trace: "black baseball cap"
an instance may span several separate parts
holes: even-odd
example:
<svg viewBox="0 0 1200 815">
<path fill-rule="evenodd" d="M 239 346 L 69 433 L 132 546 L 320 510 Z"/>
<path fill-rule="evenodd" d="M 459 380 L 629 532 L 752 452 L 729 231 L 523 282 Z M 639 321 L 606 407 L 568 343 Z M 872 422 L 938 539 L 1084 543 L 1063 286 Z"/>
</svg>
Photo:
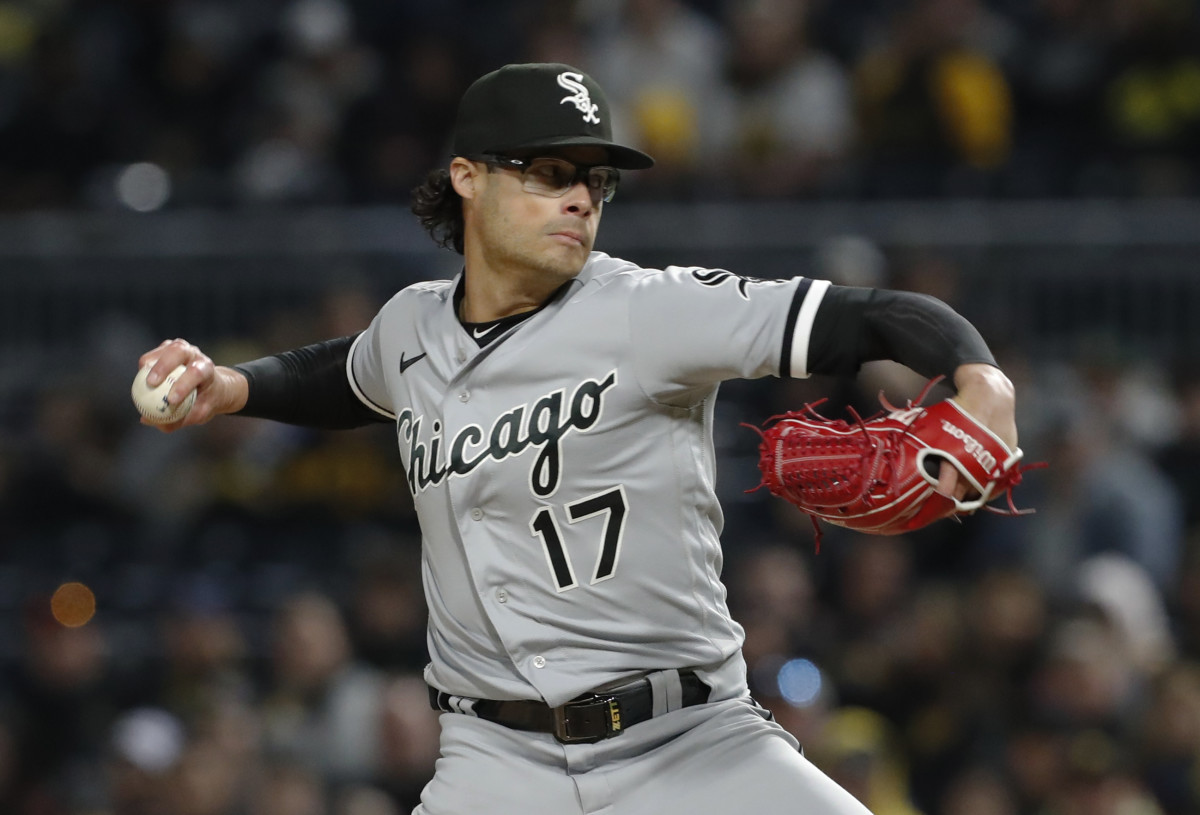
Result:
<svg viewBox="0 0 1200 815">
<path fill-rule="evenodd" d="M 609 155 L 608 163 L 619 169 L 645 169 L 653 166 L 654 160 L 643 152 L 613 142 L 609 105 L 599 85 L 582 71 L 562 63 L 509 64 L 477 79 L 465 92 L 460 102 L 452 140 L 452 150 L 455 155 L 475 157 L 487 154 L 508 154 L 552 147 L 587 145 L 604 147 Z"/>
</svg>

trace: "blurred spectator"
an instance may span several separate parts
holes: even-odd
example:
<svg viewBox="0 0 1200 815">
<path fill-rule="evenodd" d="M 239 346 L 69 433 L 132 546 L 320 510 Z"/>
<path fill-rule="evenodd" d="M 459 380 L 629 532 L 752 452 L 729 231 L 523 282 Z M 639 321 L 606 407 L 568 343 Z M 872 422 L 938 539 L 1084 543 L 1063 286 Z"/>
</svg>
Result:
<svg viewBox="0 0 1200 815">
<path fill-rule="evenodd" d="M 1200 530 L 1200 375 L 1181 375 L 1175 389 L 1179 412 L 1178 431 L 1174 437 L 1163 444 L 1156 453 L 1156 461 L 1179 491 L 1184 508 L 1184 521 L 1190 531 Z"/>
<path fill-rule="evenodd" d="M 898 728 L 897 743 L 908 766 L 907 782 L 911 801 L 923 810 L 933 811 L 953 776 L 961 771 L 991 714 L 986 696 L 989 690 L 970 668 L 964 652 L 963 611 L 958 593 L 951 587 L 931 581 L 916 589 L 911 603 L 896 628 L 888 689 L 872 706 Z"/>
<path fill-rule="evenodd" d="M 376 775 L 377 785 L 408 810 L 414 809 L 420 801 L 420 793 L 433 774 L 434 765 L 438 758 L 440 747 L 440 733 L 439 714 L 429 706 L 428 688 L 419 672 L 397 674 L 389 678 L 383 692 L 381 719 L 380 767 Z"/>
<path fill-rule="evenodd" d="M 979 0 L 917 0 L 901 10 L 883 41 L 868 48 L 856 65 L 856 89 L 867 161 L 874 191 L 884 195 L 979 194 L 980 179 L 1006 162 L 1012 144 L 1013 118 L 1011 90 L 997 55 L 1007 38 L 1004 21 L 989 13 Z"/>
<path fill-rule="evenodd" d="M 822 241 L 816 250 L 816 278 L 829 280 L 839 285 L 867 287 L 884 287 L 887 282 L 888 262 L 883 250 L 872 240 L 864 236 L 851 234 L 832 236 Z"/>
<path fill-rule="evenodd" d="M 702 156 L 702 142 L 720 123 L 722 112 L 709 109 L 707 95 L 715 83 L 725 48 L 724 33 L 715 22 L 694 10 L 684 0 L 620 0 L 605 7 L 606 17 L 593 21 L 584 66 L 604 88 L 612 106 L 617 136 L 656 157 L 656 172 L 649 177 L 630 180 L 641 189 L 688 194 L 687 180 L 695 174 Z"/>
<path fill-rule="evenodd" d="M 1032 813 L 1050 811 L 1052 798 L 1065 786 L 1067 774 L 1067 745 L 1069 738 L 1069 729 L 1036 712 L 1026 708 L 1020 717 L 1013 721 L 1007 733 L 1003 748 L 1004 770 L 1021 813 Z"/>
<path fill-rule="evenodd" d="M 1111 0 L 1106 11 L 1115 36 L 1112 68 L 1104 88 L 1103 109 L 1107 131 L 1118 156 L 1130 162 L 1130 189 L 1117 191 L 1145 195 L 1176 195 L 1196 188 L 1196 160 L 1200 155 L 1200 27 L 1194 3 L 1177 0 Z"/>
<path fill-rule="evenodd" d="M 1067 748 L 1067 765 L 1064 783 L 1051 802 L 1051 810 L 1066 815 L 1119 815 L 1126 812 L 1144 813 L 1148 815 L 1164 815 L 1134 773 L 1126 750 L 1110 736 L 1101 731 L 1088 729 L 1080 732 L 1073 737 Z"/>
<path fill-rule="evenodd" d="M 325 779 L 313 769 L 299 764 L 277 762 L 268 766 L 256 786 L 248 811 L 250 815 L 326 815 L 329 811 L 327 800 L 328 791 Z"/>
<path fill-rule="evenodd" d="M 595 17 L 607 19 L 619 9 L 619 4 L 608 5 L 588 4 L 579 0 L 531 0 L 517 13 L 523 49 L 515 61 L 561 63 L 579 67 L 589 66 L 587 33 L 596 23 Z"/>
<path fill-rule="evenodd" d="M 331 815 L 405 815 L 405 811 L 400 808 L 390 796 L 375 788 L 368 786 L 356 786 L 340 791 L 337 795 Z"/>
<path fill-rule="evenodd" d="M 1013 568 L 996 568 L 983 573 L 970 585 L 968 602 L 963 606 L 964 646 L 963 663 L 975 686 L 975 701 L 999 726 L 1010 717 L 1021 715 L 1026 701 L 1022 692 L 1038 662 L 1053 618 L 1052 608 L 1040 584 L 1029 573 Z"/>
<path fill-rule="evenodd" d="M 816 589 L 809 565 L 796 547 L 788 545 L 766 545 L 752 552 L 738 554 L 731 564 L 727 580 L 731 595 L 731 609 L 746 631 L 746 641 L 743 651 L 748 664 L 754 666 L 761 660 L 789 654 L 823 651 L 828 644 L 828 632 L 822 631 L 823 620 L 819 617 Z"/>
<path fill-rule="evenodd" d="M 14 483 L 18 459 L 14 447 L 3 434 L 0 434 L 0 527 L 10 530 L 14 537 L 18 528 L 18 507 L 16 501 L 16 489 Z"/>
<path fill-rule="evenodd" d="M 787 197 L 840 190 L 844 160 L 855 150 L 857 137 L 849 79 L 843 66 L 814 42 L 809 25 L 810 0 L 727 0 L 725 16 L 730 36 L 729 54 L 723 61 L 723 70 L 712 87 L 701 130 L 706 145 L 705 179 L 718 188 L 727 186 L 735 195 L 749 197 Z"/>
<path fill-rule="evenodd" d="M 1190 660 L 1172 665 L 1157 676 L 1150 690 L 1150 697 L 1135 743 L 1140 755 L 1140 775 L 1155 796 L 1166 815 L 1179 815 L 1200 810 L 1200 784 L 1196 772 L 1200 754 L 1200 666 Z"/>
<path fill-rule="evenodd" d="M 1173 484 L 1155 464 L 1146 447 L 1122 428 L 1121 402 L 1115 398 L 1125 373 L 1121 366 L 1106 361 L 1088 368 L 1084 379 L 1076 378 L 1072 370 L 1062 370 L 1050 391 L 1070 400 L 1052 411 L 1059 427 L 1047 437 L 1047 457 L 1055 462 L 1056 475 L 1050 492 L 1026 525 L 1026 564 L 1054 594 L 1070 593 L 1073 571 L 1077 564 L 1090 555 L 1105 552 L 1124 553 L 1147 572 L 1159 591 L 1167 592 L 1175 578 L 1184 545 L 1183 507 Z"/>
<path fill-rule="evenodd" d="M 113 815 L 156 815 L 166 808 L 175 772 L 186 748 L 186 734 L 182 723 L 167 711 L 155 708 L 137 708 L 124 713 L 113 725 L 111 732 L 111 751 L 108 759 L 107 804 Z"/>
<path fill-rule="evenodd" d="M 117 523 L 126 515 L 112 492 L 116 481 L 114 470 L 116 434 L 114 417 L 94 405 L 86 376 L 81 375 L 54 382 L 43 380 L 40 391 L 36 395 L 33 416 L 22 441 L 17 463 L 10 477 L 17 528 L 31 527 L 42 533 L 60 532 L 77 524 L 94 520 Z"/>
<path fill-rule="evenodd" d="M 833 715 L 822 742 L 811 751 L 814 758 L 830 776 L 870 809 L 873 815 L 921 815 L 909 799 L 903 754 L 898 749 L 892 728 L 883 717 L 866 708 L 844 706 Z"/>
<path fill-rule="evenodd" d="M 376 539 L 380 549 L 366 553 L 357 565 L 348 615 L 348 624 L 355 651 L 364 661 L 376 667 L 391 671 L 421 670 L 428 660 L 425 638 L 426 609 L 421 581 L 421 565 L 419 541 Z"/>
<path fill-rule="evenodd" d="M 880 709 L 886 708 L 899 652 L 895 644 L 905 622 L 904 614 L 913 580 L 911 553 L 904 537 L 888 538 L 856 534 L 845 543 L 846 552 L 838 566 L 831 599 L 838 611 L 832 642 L 833 661 L 830 669 L 836 680 L 844 703 Z"/>
<path fill-rule="evenodd" d="M 989 768 L 981 767 L 963 773 L 955 779 L 943 796 L 940 804 L 935 811 L 938 815 L 1018 815 L 1018 810 L 1014 798 L 1003 777 Z"/>
<path fill-rule="evenodd" d="M 1173 632 L 1182 656 L 1191 659 L 1200 659 L 1200 537 L 1193 528 L 1193 533 L 1188 542 L 1171 595 L 1172 601 L 1170 605 L 1174 627 Z"/>
<path fill-rule="evenodd" d="M 406 36 L 376 49 L 388 58 L 381 67 L 379 80 L 371 92 L 350 104 L 338 146 L 338 158 L 348 177 L 350 200 L 377 203 L 407 202 L 411 190 L 430 168 L 448 161 L 444 142 L 454 119 L 455 101 L 466 86 L 464 60 L 447 37 L 435 31 L 422 36 Z"/>
<path fill-rule="evenodd" d="M 262 75 L 259 92 L 263 94 L 250 121 L 247 142 L 234 160 L 237 199 L 253 203 L 279 203 L 341 200 L 345 194 L 335 161 L 337 140 L 349 107 L 373 90 L 379 74 L 376 54 L 355 39 L 353 8 L 341 0 L 292 0 L 280 18 L 278 59 Z"/>
<path fill-rule="evenodd" d="M 1140 683 L 1145 677 L 1140 674 L 1126 643 L 1107 621 L 1098 614 L 1081 613 L 1058 622 L 1051 634 L 1047 652 L 1031 676 L 1028 688 L 1030 709 L 1037 715 L 1079 730 L 1091 728 L 1117 735 L 1125 733 L 1139 702 Z"/>
<path fill-rule="evenodd" d="M 112 666 L 105 632 L 96 621 L 77 627 L 65 627 L 52 617 L 48 598 L 40 597 L 28 602 L 23 618 L 24 647 L 21 661 L 5 684 L 14 716 L 11 730 L 19 774 L 12 798 L 18 803 L 17 813 L 45 811 L 37 808 L 64 808 L 78 801 L 76 795 L 86 795 L 93 782 L 84 780 L 94 775 L 107 751 L 110 728 L 136 687 L 125 683 Z"/>
<path fill-rule="evenodd" d="M 1103 160 L 1104 140 L 1101 127 L 1103 87 L 1109 68 L 1111 39 L 1103 14 L 1085 0 L 1038 0 L 1024 24 L 1016 55 L 1009 64 L 1017 119 L 1013 160 L 1009 183 L 1012 192 L 1028 195 L 1047 196 L 1096 193 L 1102 190 L 1083 186 L 1089 176 L 1098 181 L 1093 165 Z"/>
<path fill-rule="evenodd" d="M 367 780 L 380 770 L 381 716 L 385 684 L 382 674 L 363 665 L 352 651 L 341 611 L 328 596 L 311 591 L 289 597 L 276 612 L 273 636 L 271 674 L 263 698 L 264 732 L 268 754 L 286 759 L 338 783 Z"/>
<path fill-rule="evenodd" d="M 24 773 L 18 753 L 18 737 L 12 725 L 13 715 L 6 709 L 9 703 L 5 701 L 0 709 L 0 811 L 16 813 L 26 793 Z"/>
<path fill-rule="evenodd" d="M 164 707 L 191 723 L 211 715 L 228 699 L 250 699 L 254 690 L 248 664 L 248 646 L 235 611 L 228 587 L 213 576 L 196 575 L 175 590 L 171 610 L 163 615 L 161 636 L 164 668 L 161 686 L 156 694 Z"/>
<path fill-rule="evenodd" d="M 291 455 L 280 462 L 274 481 L 275 492 L 273 497 L 280 509 L 317 518 L 341 518 L 345 519 L 404 516 L 412 505 L 393 446 L 391 429 L 383 425 L 338 432 L 306 432 L 301 435 Z"/>
<path fill-rule="evenodd" d="M 1155 676 L 1175 659 L 1176 651 L 1166 607 L 1162 597 L 1145 569 L 1124 554 L 1106 553 L 1093 556 L 1080 563 L 1077 572 L 1078 599 L 1096 608 L 1105 618 L 1121 642 L 1122 651 L 1128 654 L 1134 668 L 1145 677 Z"/>
<path fill-rule="evenodd" d="M 239 815 L 244 810 L 255 766 L 237 762 L 237 757 L 222 750 L 219 745 L 208 739 L 190 739 L 173 771 L 167 789 L 165 811 L 178 815 Z"/>
</svg>

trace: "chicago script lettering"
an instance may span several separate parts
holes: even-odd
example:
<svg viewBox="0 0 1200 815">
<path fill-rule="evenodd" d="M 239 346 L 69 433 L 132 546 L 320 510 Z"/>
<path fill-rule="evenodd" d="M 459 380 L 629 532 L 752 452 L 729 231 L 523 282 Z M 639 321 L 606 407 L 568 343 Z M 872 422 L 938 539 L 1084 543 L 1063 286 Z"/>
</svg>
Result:
<svg viewBox="0 0 1200 815">
<path fill-rule="evenodd" d="M 499 461 L 521 454 L 531 447 L 538 451 L 530 470 L 530 489 L 538 497 L 548 497 L 558 489 L 562 472 L 562 439 L 570 430 L 587 431 L 598 421 L 602 412 L 604 393 L 616 383 L 615 369 L 602 380 L 586 379 L 576 387 L 568 402 L 565 389 L 555 390 L 534 400 L 533 405 L 524 404 L 516 406 L 497 417 L 487 431 L 477 424 L 464 425 L 446 444 L 444 430 L 439 421 L 433 421 L 428 439 L 423 436 L 424 416 L 418 416 L 408 407 L 397 415 L 397 433 L 402 452 L 406 451 L 406 469 L 408 485 L 414 496 L 430 486 L 439 484 L 448 477 L 467 475 L 488 459 Z"/>
</svg>

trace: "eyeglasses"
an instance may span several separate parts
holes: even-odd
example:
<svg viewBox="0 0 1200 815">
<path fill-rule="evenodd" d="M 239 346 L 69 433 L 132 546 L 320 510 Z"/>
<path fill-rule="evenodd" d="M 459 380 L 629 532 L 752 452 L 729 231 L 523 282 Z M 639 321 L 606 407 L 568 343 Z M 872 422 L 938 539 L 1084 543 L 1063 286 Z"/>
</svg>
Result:
<svg viewBox="0 0 1200 815">
<path fill-rule="evenodd" d="M 594 200 L 608 202 L 613 199 L 620 180 L 620 172 L 615 168 L 607 166 L 579 166 L 564 159 L 545 157 L 526 159 L 495 155 L 486 155 L 477 159 L 493 166 L 521 171 L 523 190 L 533 194 L 555 198 L 562 197 L 576 184 L 582 181 L 586 184 Z"/>
</svg>

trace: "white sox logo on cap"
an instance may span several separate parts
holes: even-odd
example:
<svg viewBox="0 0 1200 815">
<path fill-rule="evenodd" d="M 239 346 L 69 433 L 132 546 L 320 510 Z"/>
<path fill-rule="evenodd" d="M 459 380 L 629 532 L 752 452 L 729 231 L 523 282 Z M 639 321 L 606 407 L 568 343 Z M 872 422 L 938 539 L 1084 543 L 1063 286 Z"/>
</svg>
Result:
<svg viewBox="0 0 1200 815">
<path fill-rule="evenodd" d="M 579 111 L 583 113 L 583 121 L 596 124 L 600 124 L 600 119 L 596 114 L 599 106 L 592 102 L 588 88 L 582 83 L 583 75 L 575 72 L 563 72 L 558 75 L 557 80 L 559 85 L 574 94 L 561 99 L 559 104 L 570 103 L 574 104 Z"/>
<path fill-rule="evenodd" d="M 608 153 L 605 163 L 619 169 L 646 169 L 655 163 L 650 156 L 636 149 L 613 142 L 609 109 L 603 89 L 583 71 L 563 63 L 531 63 L 506 65 L 479 78 L 464 92 L 456 118 L 452 146 L 453 155 L 469 158 L 491 155 L 540 154 L 541 149 L 585 145 L 603 147 Z"/>
</svg>

